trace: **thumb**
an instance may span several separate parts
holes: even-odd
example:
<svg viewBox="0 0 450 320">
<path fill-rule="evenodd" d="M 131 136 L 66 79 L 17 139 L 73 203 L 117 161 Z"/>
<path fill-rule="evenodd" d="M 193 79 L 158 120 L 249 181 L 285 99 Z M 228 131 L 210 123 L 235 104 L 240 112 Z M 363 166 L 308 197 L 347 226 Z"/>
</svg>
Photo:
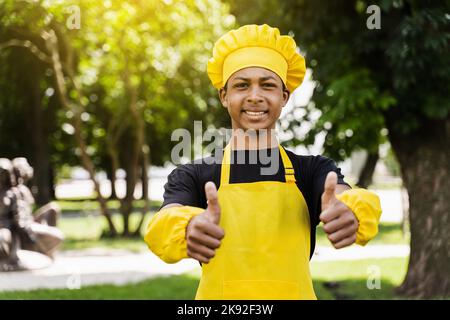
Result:
<svg viewBox="0 0 450 320">
<path fill-rule="evenodd" d="M 207 216 L 210 218 L 211 222 L 212 222 L 218 225 L 220 221 L 220 215 L 221 211 L 220 206 L 218 200 L 217 189 L 214 183 L 212 182 L 207 182 L 205 185 L 205 190 L 207 201 Z"/>
<path fill-rule="evenodd" d="M 321 198 L 322 211 L 324 211 L 330 207 L 333 203 L 337 201 L 335 194 L 336 187 L 337 183 L 337 175 L 335 172 L 331 171 L 327 175 L 324 186 L 324 191 Z"/>
</svg>

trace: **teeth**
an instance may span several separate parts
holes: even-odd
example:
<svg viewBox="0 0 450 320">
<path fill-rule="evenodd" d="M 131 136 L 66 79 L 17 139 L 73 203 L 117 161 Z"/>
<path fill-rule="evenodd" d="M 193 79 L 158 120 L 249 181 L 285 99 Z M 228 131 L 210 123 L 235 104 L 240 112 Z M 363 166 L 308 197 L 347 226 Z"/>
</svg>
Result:
<svg viewBox="0 0 450 320">
<path fill-rule="evenodd" d="M 263 111 L 259 112 L 245 111 L 245 113 L 252 116 L 257 116 L 262 115 L 266 112 Z"/>
</svg>

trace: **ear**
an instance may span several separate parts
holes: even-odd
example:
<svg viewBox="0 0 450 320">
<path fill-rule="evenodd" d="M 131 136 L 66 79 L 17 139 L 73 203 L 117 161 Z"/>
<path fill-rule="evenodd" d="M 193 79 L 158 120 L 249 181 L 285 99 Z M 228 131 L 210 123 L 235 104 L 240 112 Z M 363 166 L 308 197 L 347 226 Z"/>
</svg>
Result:
<svg viewBox="0 0 450 320">
<path fill-rule="evenodd" d="M 283 103 L 284 101 L 283 108 L 286 105 L 290 97 L 290 93 L 288 89 L 284 89 L 283 92 Z"/>
<path fill-rule="evenodd" d="M 219 97 L 223 106 L 223 107 L 228 108 L 227 93 L 226 89 L 225 88 L 221 88 L 219 91 Z"/>
</svg>

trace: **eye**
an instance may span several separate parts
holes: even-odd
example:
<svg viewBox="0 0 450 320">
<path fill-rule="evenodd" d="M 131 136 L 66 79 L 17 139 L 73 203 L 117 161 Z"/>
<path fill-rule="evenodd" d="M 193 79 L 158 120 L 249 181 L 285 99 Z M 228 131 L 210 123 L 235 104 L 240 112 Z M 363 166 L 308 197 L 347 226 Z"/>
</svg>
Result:
<svg viewBox="0 0 450 320">
<path fill-rule="evenodd" d="M 248 87 L 248 84 L 244 82 L 240 82 L 242 83 L 238 83 L 233 86 L 233 87 L 238 88 L 244 88 Z"/>
<path fill-rule="evenodd" d="M 266 88 L 275 88 L 277 87 L 276 84 L 268 82 L 264 83 L 261 85 Z"/>
</svg>

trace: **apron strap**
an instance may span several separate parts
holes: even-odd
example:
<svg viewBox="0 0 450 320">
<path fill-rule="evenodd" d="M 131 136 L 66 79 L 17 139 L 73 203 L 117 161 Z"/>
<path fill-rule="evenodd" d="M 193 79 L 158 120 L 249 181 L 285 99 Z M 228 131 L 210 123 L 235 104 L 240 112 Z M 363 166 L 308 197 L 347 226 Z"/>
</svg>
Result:
<svg viewBox="0 0 450 320">
<path fill-rule="evenodd" d="M 230 143 L 225 147 L 224 151 L 221 168 L 221 175 L 220 186 L 229 184 L 230 172 L 230 163 L 231 151 L 231 147 Z"/>
<path fill-rule="evenodd" d="M 231 145 L 229 144 L 225 147 L 224 151 L 221 168 L 221 176 L 220 185 L 228 185 L 230 178 L 230 169 L 231 149 Z M 285 171 L 285 177 L 286 183 L 295 183 L 296 181 L 295 176 L 295 172 L 291 162 L 286 152 L 283 147 L 279 144 L 279 148 L 283 164 Z"/>
<path fill-rule="evenodd" d="M 295 172 L 292 164 L 284 148 L 280 145 L 279 144 L 279 148 L 283 163 L 283 164 L 285 171 L 285 179 L 287 183 L 295 183 L 296 181 L 295 176 Z"/>
</svg>

